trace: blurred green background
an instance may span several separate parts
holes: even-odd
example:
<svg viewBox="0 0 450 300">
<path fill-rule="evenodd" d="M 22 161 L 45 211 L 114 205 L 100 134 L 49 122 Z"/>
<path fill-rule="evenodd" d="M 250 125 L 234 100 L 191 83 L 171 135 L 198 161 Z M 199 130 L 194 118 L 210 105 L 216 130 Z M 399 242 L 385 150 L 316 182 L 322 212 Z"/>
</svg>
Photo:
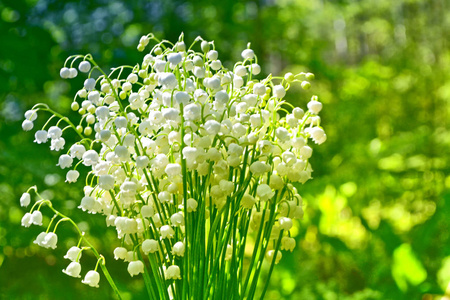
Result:
<svg viewBox="0 0 450 300">
<path fill-rule="evenodd" d="M 58 154 L 49 152 L 48 146 L 33 144 L 34 134 L 21 131 L 23 112 L 39 101 L 47 103 L 60 112 L 76 117 L 70 110 L 71 98 L 82 84 L 82 77 L 68 81 L 59 79 L 59 70 L 68 55 L 91 53 L 104 68 L 140 62 L 142 55 L 135 48 L 141 35 L 152 31 L 158 37 L 175 41 L 183 30 L 187 44 L 199 35 L 214 42 L 226 67 L 238 59 L 249 41 L 258 56 L 264 74 L 309 71 L 317 74 L 311 91 L 305 92 L 295 86 L 287 97 L 295 105 L 304 107 L 313 92 L 324 102 L 322 117 L 329 141 L 316 149 L 312 161 L 315 179 L 299 188 L 305 201 L 305 217 L 296 233 L 297 247 L 294 253 L 287 253 L 275 270 L 266 299 L 441 299 L 450 280 L 450 125 L 450 3 L 445 0 L 314 0 L 306 1 L 294 0 L 218 1 L 147 1 L 139 0 L 123 1 L 1 0 L 0 5 L 0 299 L 110 299 L 112 293 L 104 278 L 99 289 L 93 289 L 60 272 L 69 262 L 61 257 L 76 240 L 60 238 L 76 236 L 68 226 L 62 225 L 58 249 L 54 251 L 39 248 L 31 243 L 42 228 L 33 227 L 26 229 L 19 225 L 25 210 L 18 206 L 21 193 L 34 183 L 62 211 L 72 215 L 82 228 L 92 234 L 101 253 L 108 254 L 117 244 L 114 230 L 107 229 L 101 216 L 87 216 L 76 208 L 80 200 L 82 184 L 64 185 L 64 173 L 56 166 Z M 127 299 L 141 299 L 145 297 L 142 278 L 130 278 L 123 263 L 115 261 L 107 254 L 108 265 Z M 84 271 L 96 264 L 92 256 L 83 257 Z M 45 122 L 42 115 L 35 124 L 35 130 Z M 68 146 L 74 137 L 66 134 Z"/>
</svg>

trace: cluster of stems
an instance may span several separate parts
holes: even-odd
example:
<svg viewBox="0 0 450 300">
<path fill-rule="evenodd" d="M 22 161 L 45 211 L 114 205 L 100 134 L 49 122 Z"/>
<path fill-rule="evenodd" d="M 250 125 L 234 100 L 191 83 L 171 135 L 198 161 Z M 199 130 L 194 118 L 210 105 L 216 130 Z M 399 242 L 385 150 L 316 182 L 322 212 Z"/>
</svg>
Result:
<svg viewBox="0 0 450 300">
<path fill-rule="evenodd" d="M 25 114 L 24 129 L 30 131 L 39 111 L 51 113 L 43 128 L 36 132 L 36 143 L 45 143 L 50 138 L 52 150 L 59 151 L 65 148 L 64 131 L 72 128 L 80 138 L 59 159 L 59 167 L 69 169 L 66 179 L 69 183 L 77 181 L 80 175 L 76 169 L 81 163 L 91 168 L 85 177 L 86 182 L 80 208 L 89 213 L 104 215 L 108 226 L 115 227 L 119 241 L 114 250 L 115 257 L 128 263 L 128 273 L 133 276 L 142 274 L 150 299 L 245 299 L 264 298 L 274 266 L 281 258 L 281 250 L 293 251 L 296 241 L 290 236 L 293 220 L 303 217 L 302 199 L 295 187 L 311 178 L 312 169 L 309 160 L 313 150 L 308 145 L 309 139 L 321 145 L 326 139 L 318 114 L 322 107 L 316 96 L 312 97 L 306 112 L 283 99 L 292 82 L 299 82 L 304 90 L 309 89 L 314 75 L 310 73 L 287 74 L 283 77 L 269 76 L 261 80 L 255 79 L 262 69 L 250 47 L 242 52 L 243 61 L 236 63 L 231 71 L 222 65 L 213 44 L 198 37 L 187 50 L 182 35 L 176 44 L 157 40 L 151 33 L 141 38 L 137 50 L 144 51 L 151 40 L 157 41 L 140 64 L 115 68 L 108 74 L 98 66 L 90 54 L 70 56 L 61 70 L 61 78 L 73 78 L 79 74 L 75 66 L 88 77 L 74 99 L 71 107 L 82 115 L 77 124 L 43 104 L 38 104 Z M 39 224 L 41 206 L 46 205 L 59 221 L 53 231 L 54 235 L 59 222 L 67 221 L 74 225 L 80 237 L 79 253 L 64 273 L 79 278 L 79 257 L 84 249 L 92 250 L 107 280 L 120 299 L 120 294 L 106 268 L 104 259 L 86 238 L 73 220 L 54 209 L 51 201 L 41 198 L 33 186 L 39 199 L 22 221 L 22 225 Z M 97 275 L 89 271 L 83 282 L 97 287 Z M 42 236 L 41 246 L 57 245 L 48 236 Z M 29 192 L 22 195 L 21 204 L 28 205 Z M 266 273 L 265 282 L 259 281 L 264 267 Z M 201 52 L 192 50 L 196 44 L 200 44 Z"/>
</svg>

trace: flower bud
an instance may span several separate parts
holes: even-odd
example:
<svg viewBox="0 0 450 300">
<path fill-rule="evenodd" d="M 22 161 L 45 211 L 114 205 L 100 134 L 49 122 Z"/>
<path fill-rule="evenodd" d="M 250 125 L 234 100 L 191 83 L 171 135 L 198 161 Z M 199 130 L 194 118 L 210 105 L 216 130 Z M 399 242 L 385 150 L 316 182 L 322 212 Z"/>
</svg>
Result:
<svg viewBox="0 0 450 300">
<path fill-rule="evenodd" d="M 89 72 L 91 68 L 91 64 L 87 61 L 82 61 L 79 65 L 79 67 L 78 67 L 81 72 L 85 73 Z"/>
<path fill-rule="evenodd" d="M 281 85 L 277 85 L 273 87 L 273 93 L 275 97 L 280 99 L 282 98 L 286 95 L 286 91 L 284 87 Z"/>
<path fill-rule="evenodd" d="M 254 75 L 258 75 L 261 71 L 261 69 L 260 65 L 259 65 L 255 63 L 251 65 L 252 74 Z"/>
<path fill-rule="evenodd" d="M 249 59 L 247 60 L 253 59 L 255 55 L 253 50 L 251 49 L 246 49 L 242 51 L 241 55 L 244 60 Z"/>
<path fill-rule="evenodd" d="M 84 88 L 88 91 L 94 90 L 95 88 L 96 80 L 93 78 L 89 78 L 84 81 Z"/>
<path fill-rule="evenodd" d="M 306 90 L 310 89 L 311 85 L 310 82 L 306 81 L 302 81 L 301 86 L 304 90 Z"/>
<path fill-rule="evenodd" d="M 315 75 L 312 73 L 306 73 L 305 76 L 308 81 L 311 81 L 315 79 Z"/>
<path fill-rule="evenodd" d="M 28 120 L 24 120 L 22 124 L 22 127 L 24 131 L 31 131 L 29 130 L 33 129 L 34 124 L 33 123 L 32 121 Z"/>
<path fill-rule="evenodd" d="M 235 67 L 234 71 L 236 75 L 242 77 L 246 75 L 247 74 L 247 70 L 245 66 L 239 65 Z"/>
<path fill-rule="evenodd" d="M 201 44 L 201 50 L 206 53 L 207 52 L 210 50 L 210 43 L 206 41 L 202 41 Z"/>
<path fill-rule="evenodd" d="M 294 81 L 295 77 L 294 77 L 293 73 L 289 72 L 290 73 L 286 73 L 284 77 L 285 80 L 290 83 Z"/>
<path fill-rule="evenodd" d="M 69 78 L 70 74 L 70 72 L 69 68 L 65 67 L 64 67 L 60 69 L 60 77 L 64 79 L 65 79 Z"/>
<path fill-rule="evenodd" d="M 136 83 L 138 80 L 138 75 L 136 73 L 132 73 L 127 76 L 127 81 L 131 83 L 132 84 Z"/>
<path fill-rule="evenodd" d="M 70 68 L 69 70 L 70 74 L 68 78 L 74 78 L 78 75 L 78 71 L 74 68 Z"/>
</svg>

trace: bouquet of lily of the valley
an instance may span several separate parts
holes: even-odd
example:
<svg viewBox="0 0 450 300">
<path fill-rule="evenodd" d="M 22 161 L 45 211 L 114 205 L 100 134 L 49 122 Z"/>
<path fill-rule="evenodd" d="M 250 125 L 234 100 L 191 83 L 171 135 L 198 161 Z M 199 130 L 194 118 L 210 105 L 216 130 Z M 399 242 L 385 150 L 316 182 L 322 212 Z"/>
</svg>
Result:
<svg viewBox="0 0 450 300">
<path fill-rule="evenodd" d="M 267 264 L 268 278 L 282 256 L 282 251 L 293 251 L 296 241 L 290 236 L 293 220 L 303 217 L 302 200 L 295 185 L 310 180 L 312 170 L 309 160 L 312 154 L 311 141 L 320 144 L 327 140 L 318 115 L 323 106 L 314 95 L 307 105 L 307 112 L 286 102 L 284 98 L 291 84 L 298 82 L 303 89 L 310 89 L 313 73 L 287 74 L 283 77 L 269 76 L 261 81 L 254 78 L 262 70 L 252 49 L 242 51 L 242 59 L 230 70 L 223 66 L 213 43 L 198 37 L 188 49 L 181 35 L 178 42 L 159 41 L 150 33 L 139 40 L 138 51 L 147 51 L 150 40 L 156 43 L 137 65 L 115 67 L 108 73 L 99 67 L 90 54 L 69 56 L 60 72 L 61 78 L 75 78 L 81 72 L 86 74 L 84 85 L 77 93 L 71 106 L 82 116 L 76 123 L 43 104 L 38 104 L 25 113 L 24 130 L 31 130 L 38 115 L 49 113 L 48 122 L 34 134 L 36 144 L 50 143 L 50 149 L 62 152 L 57 166 L 67 170 L 66 181 L 71 184 L 81 178 L 77 167 L 82 164 L 91 168 L 84 176 L 86 183 L 78 207 L 87 213 L 105 215 L 106 225 L 117 231 L 117 242 L 112 250 L 116 259 L 125 261 L 130 276 L 143 276 L 149 299 L 246 299 L 263 298 L 268 286 L 268 281 L 258 283 L 263 265 Z M 79 244 L 70 248 L 64 257 L 70 261 L 63 273 L 79 279 L 83 273 L 82 283 L 98 288 L 101 271 L 119 298 L 120 293 L 106 267 L 105 258 L 95 248 L 74 220 L 60 212 L 50 201 L 39 194 L 36 187 L 32 187 L 20 198 L 21 206 L 29 206 L 32 192 L 36 195 L 36 201 L 22 219 L 22 226 L 42 225 L 42 212 L 55 215 L 33 242 L 41 246 L 54 249 L 57 245 L 57 228 L 62 222 L 71 223 L 79 234 Z M 74 130 L 80 139 L 73 145 L 65 145 L 63 134 L 65 130 Z M 85 251 L 97 256 L 97 264 L 93 266 L 82 264 Z"/>
</svg>

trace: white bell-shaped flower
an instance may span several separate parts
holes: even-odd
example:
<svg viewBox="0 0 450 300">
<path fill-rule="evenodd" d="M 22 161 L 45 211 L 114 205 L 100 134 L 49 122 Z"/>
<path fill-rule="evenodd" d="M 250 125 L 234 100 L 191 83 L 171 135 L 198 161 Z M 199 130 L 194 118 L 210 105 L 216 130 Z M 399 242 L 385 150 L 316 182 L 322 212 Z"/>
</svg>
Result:
<svg viewBox="0 0 450 300">
<path fill-rule="evenodd" d="M 303 159 L 307 159 L 311 157 L 312 156 L 312 152 L 313 152 L 312 148 L 308 146 L 303 146 L 300 150 L 300 154 Z"/>
<path fill-rule="evenodd" d="M 48 233 L 47 233 L 44 239 L 41 244 L 42 244 L 43 247 L 48 248 L 56 249 L 57 245 L 57 243 L 58 239 L 56 234 L 52 232 Z"/>
<path fill-rule="evenodd" d="M 48 132 L 44 130 L 37 130 L 35 134 L 35 138 L 34 142 L 39 143 L 37 144 L 46 143 L 48 139 Z"/>
<path fill-rule="evenodd" d="M 129 273 L 132 277 L 141 273 L 144 273 L 144 265 L 142 261 L 138 260 L 137 261 L 133 261 L 129 262 L 127 269 Z"/>
<path fill-rule="evenodd" d="M 134 251 L 128 251 L 126 256 L 124 260 L 126 262 L 130 262 L 134 260 L 135 259 L 135 255 Z"/>
<path fill-rule="evenodd" d="M 20 199 L 20 204 L 22 207 L 26 207 L 30 204 L 31 198 L 30 194 L 28 193 L 23 193 Z"/>
<path fill-rule="evenodd" d="M 143 205 L 141 208 L 141 213 L 142 217 L 146 218 L 150 218 L 154 216 L 155 212 L 153 206 L 149 204 L 150 205 Z"/>
<path fill-rule="evenodd" d="M 325 132 L 322 128 L 318 127 L 313 127 L 308 130 L 308 131 L 312 138 L 316 144 L 321 144 L 326 141 L 327 138 Z"/>
<path fill-rule="evenodd" d="M 165 278 L 168 279 L 181 279 L 180 270 L 180 268 L 176 265 L 170 265 L 165 271 Z"/>
<path fill-rule="evenodd" d="M 290 135 L 288 130 L 286 128 L 282 127 L 278 127 L 275 132 L 276 137 L 280 140 L 280 141 L 285 142 L 290 139 Z"/>
<path fill-rule="evenodd" d="M 69 249 L 64 257 L 66 259 L 68 259 L 74 262 L 81 258 L 82 249 L 81 249 L 78 247 L 74 246 Z"/>
<path fill-rule="evenodd" d="M 296 245 L 295 239 L 292 238 L 287 236 L 284 236 L 281 240 L 281 250 L 287 250 L 292 252 L 294 249 Z"/>
<path fill-rule="evenodd" d="M 57 165 L 58 166 L 62 167 L 60 168 L 62 169 L 71 167 L 73 161 L 72 157 L 66 154 L 59 156 L 59 161 Z"/>
<path fill-rule="evenodd" d="M 281 251 L 277 251 L 276 253 L 276 257 L 274 257 L 275 255 L 275 250 L 269 250 L 266 254 L 266 258 L 271 264 L 274 259 L 275 259 L 275 264 L 278 264 L 282 257 L 282 255 Z"/>
<path fill-rule="evenodd" d="M 61 137 L 60 138 L 56 138 L 51 140 L 51 144 L 50 149 L 54 151 L 59 151 L 64 148 L 65 143 L 65 139 Z"/>
<path fill-rule="evenodd" d="M 76 278 L 80 278 L 81 268 L 81 267 L 80 263 L 72 261 L 67 267 L 67 268 L 62 270 L 62 272 L 72 277 Z"/>
<path fill-rule="evenodd" d="M 98 288 L 99 286 L 98 284 L 100 280 L 100 276 L 98 272 L 93 270 L 89 270 L 82 281 L 82 283 L 83 283 L 92 287 L 94 287 Z"/>
<path fill-rule="evenodd" d="M 247 70 L 245 66 L 239 65 L 235 67 L 234 72 L 236 75 L 242 77 L 246 75 L 247 74 Z"/>
<path fill-rule="evenodd" d="M 241 203 L 242 207 L 247 209 L 251 209 L 254 205 L 256 203 L 255 198 L 251 195 L 247 193 L 242 197 L 240 205 Z"/>
<path fill-rule="evenodd" d="M 108 174 L 106 175 L 100 175 L 98 180 L 99 184 L 99 187 L 104 190 L 110 190 L 114 189 L 115 180 L 113 176 Z"/>
<path fill-rule="evenodd" d="M 42 218 L 43 220 L 42 213 L 40 211 L 36 210 L 32 212 L 31 217 L 31 222 L 35 225 L 42 226 Z"/>
<path fill-rule="evenodd" d="M 21 221 L 21 225 L 25 227 L 30 227 L 32 223 L 32 215 L 29 213 L 24 213 L 26 214 L 22 217 Z"/>
<path fill-rule="evenodd" d="M 76 182 L 79 176 L 80 175 L 78 171 L 74 170 L 71 170 L 67 172 L 66 177 L 66 182 L 67 182 L 71 183 Z"/>
<path fill-rule="evenodd" d="M 318 114 L 321 110 L 323 106 L 321 102 L 315 100 L 311 100 L 307 105 L 308 109 L 314 114 Z"/>
<path fill-rule="evenodd" d="M 99 161 L 99 157 L 98 153 L 94 150 L 88 150 L 83 155 L 82 154 L 83 164 L 87 166 L 92 166 L 96 165 Z"/>
<path fill-rule="evenodd" d="M 137 82 L 138 80 L 138 75 L 136 73 L 132 73 L 127 76 L 127 81 L 128 81 L 133 84 Z"/>
<path fill-rule="evenodd" d="M 150 161 L 148 157 L 146 156 L 138 156 L 136 159 L 136 167 L 142 169 L 148 167 Z"/>
<path fill-rule="evenodd" d="M 193 198 L 189 198 L 186 202 L 186 208 L 187 212 L 194 212 L 196 211 L 198 206 L 198 202 L 194 199 Z"/>
<path fill-rule="evenodd" d="M 174 89 L 178 84 L 178 82 L 174 74 L 172 73 L 159 73 L 158 76 L 158 80 L 159 84 L 163 86 L 163 88 L 168 89 Z"/>
<path fill-rule="evenodd" d="M 250 170 L 253 174 L 255 176 L 261 176 L 265 174 L 266 172 L 270 171 L 270 166 L 265 164 L 265 163 L 260 161 L 256 161 L 250 165 Z"/>
<path fill-rule="evenodd" d="M 154 253 L 159 250 L 159 246 L 158 241 L 157 241 L 153 239 L 147 239 L 143 241 L 142 246 L 142 251 L 147 255 L 150 253 Z"/>
<path fill-rule="evenodd" d="M 183 242 L 179 241 L 173 245 L 172 254 L 178 256 L 183 257 L 185 252 L 185 244 Z"/>
<path fill-rule="evenodd" d="M 70 74 L 68 78 L 74 78 L 78 75 L 78 71 L 74 68 L 69 68 L 69 70 Z"/>
<path fill-rule="evenodd" d="M 124 260 L 126 258 L 128 250 L 126 248 L 122 247 L 116 247 L 113 253 L 114 255 L 114 259 L 116 260 L 120 259 Z"/>
<path fill-rule="evenodd" d="M 52 139 L 56 139 L 61 137 L 62 135 L 62 131 L 59 127 L 55 126 L 51 126 L 48 131 L 48 137 Z"/>
<path fill-rule="evenodd" d="M 273 197 L 275 194 L 272 190 L 269 185 L 265 184 L 261 184 L 259 185 L 258 185 L 256 193 L 260 200 L 262 201 L 266 201 Z"/>
<path fill-rule="evenodd" d="M 160 234 L 162 239 L 169 238 L 173 238 L 175 232 L 171 226 L 167 225 L 163 225 L 160 229 Z"/>
<path fill-rule="evenodd" d="M 71 146 L 70 151 L 70 156 L 73 158 L 82 159 L 83 155 L 86 151 L 85 147 L 83 145 L 77 144 L 75 144 Z"/>
<path fill-rule="evenodd" d="M 279 220 L 280 228 L 284 230 L 290 230 L 292 228 L 293 224 L 292 219 L 285 217 L 281 217 Z"/>
<path fill-rule="evenodd" d="M 115 126 L 118 128 L 126 128 L 128 123 L 126 118 L 121 116 L 119 117 L 117 117 L 114 121 Z"/>
<path fill-rule="evenodd" d="M 182 171 L 181 167 L 182 166 L 176 163 L 170 163 L 166 166 L 165 171 L 165 172 L 169 177 L 180 176 Z"/>
<path fill-rule="evenodd" d="M 251 65 L 252 74 L 255 75 L 256 75 L 260 74 L 261 70 L 261 68 L 259 64 L 254 63 L 254 64 Z"/>
<path fill-rule="evenodd" d="M 178 213 L 173 214 L 170 218 L 171 221 L 174 226 L 180 226 L 184 225 L 184 217 L 182 213 L 180 212 L 176 212 Z"/>
<path fill-rule="evenodd" d="M 169 55 L 168 53 L 167 59 L 170 63 L 174 65 L 178 65 L 182 60 L 182 55 L 179 53 L 170 53 Z"/>
<path fill-rule="evenodd" d="M 43 244 L 42 244 L 47 234 L 46 232 L 41 232 L 36 238 L 33 242 L 33 243 L 38 245 L 42 247 L 43 247 Z"/>
</svg>

